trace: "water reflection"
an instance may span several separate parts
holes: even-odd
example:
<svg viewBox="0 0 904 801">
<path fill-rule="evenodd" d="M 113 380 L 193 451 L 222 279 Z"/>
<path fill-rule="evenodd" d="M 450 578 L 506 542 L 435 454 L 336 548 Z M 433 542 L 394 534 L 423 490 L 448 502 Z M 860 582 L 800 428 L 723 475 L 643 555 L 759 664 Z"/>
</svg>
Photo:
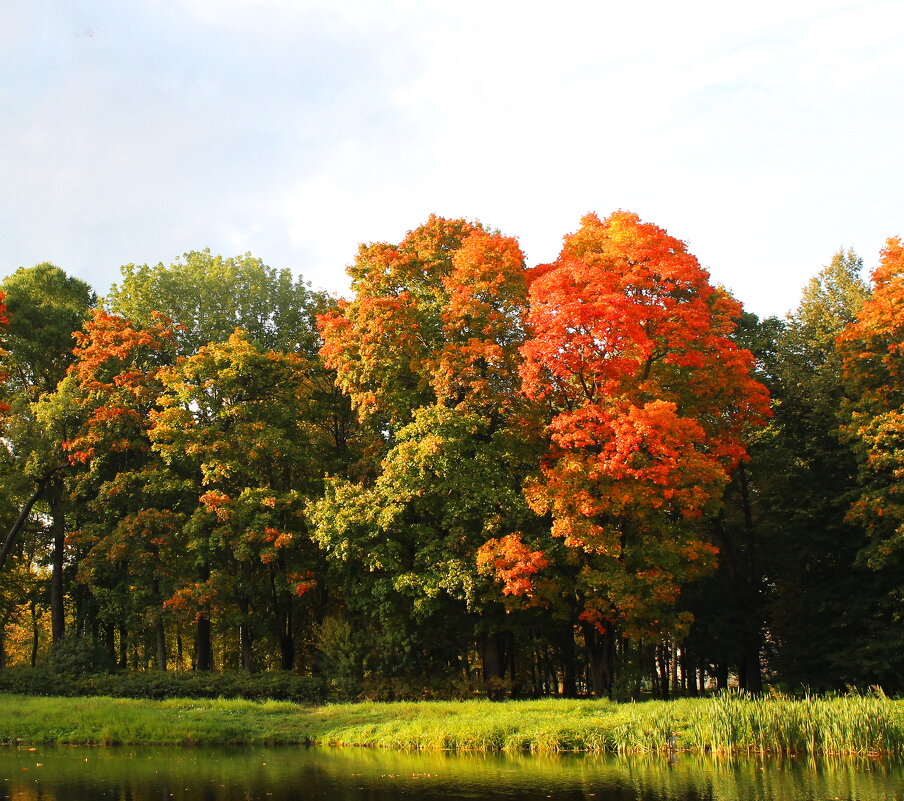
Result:
<svg viewBox="0 0 904 801">
<path fill-rule="evenodd" d="M 866 760 L 774 760 L 728 759 L 683 755 L 670 762 L 667 757 L 606 757 L 571 755 L 548 757 L 471 754 L 398 752 L 364 749 L 245 748 L 239 749 L 121 748 L 40 748 L 33 750 L 0 747 L 0 798 L 9 801 L 247 801 L 296 801 L 300 799 L 329 799 L 333 801 L 378 801 L 461 799 L 545 799 L 612 801 L 797 801 L 808 799 L 904 800 L 904 765 Z"/>
</svg>

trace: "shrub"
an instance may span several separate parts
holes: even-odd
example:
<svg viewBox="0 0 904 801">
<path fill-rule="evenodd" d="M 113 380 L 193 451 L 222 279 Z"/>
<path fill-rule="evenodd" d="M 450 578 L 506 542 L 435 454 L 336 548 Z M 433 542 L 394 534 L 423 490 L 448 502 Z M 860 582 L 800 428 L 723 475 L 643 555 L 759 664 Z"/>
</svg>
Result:
<svg viewBox="0 0 904 801">
<path fill-rule="evenodd" d="M 51 666 L 35 668 L 17 667 L 0 670 L 0 692 L 48 696 L 102 696 L 154 699 L 158 700 L 181 697 L 196 698 L 242 698 L 250 700 L 280 700 L 303 704 L 315 704 L 325 702 L 327 695 L 325 682 L 317 678 L 302 676 L 286 671 L 250 674 L 242 673 L 178 673 L 155 671 L 142 672 L 77 674 L 73 672 L 55 671 Z"/>
<path fill-rule="evenodd" d="M 48 661 L 48 666 L 51 671 L 72 676 L 78 676 L 90 673 L 110 672 L 114 666 L 108 651 L 99 644 L 87 638 L 77 637 L 65 637 L 51 646 Z"/>
</svg>

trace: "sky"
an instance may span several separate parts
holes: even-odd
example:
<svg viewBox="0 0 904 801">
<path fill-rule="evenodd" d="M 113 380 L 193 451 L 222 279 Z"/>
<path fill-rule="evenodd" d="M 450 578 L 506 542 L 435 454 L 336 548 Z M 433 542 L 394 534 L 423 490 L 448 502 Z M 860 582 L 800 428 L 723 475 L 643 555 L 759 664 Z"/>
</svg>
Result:
<svg viewBox="0 0 904 801">
<path fill-rule="evenodd" d="M 346 269 L 361 242 L 398 241 L 432 214 L 477 220 L 519 239 L 529 265 L 551 262 L 585 213 L 629 209 L 684 241 L 713 277 L 758 315 L 783 315 L 797 305 L 802 287 L 842 247 L 852 247 L 872 269 L 887 237 L 904 234 L 904 3 L 899 0 L 761 0 L 757 3 L 486 0 L 3 0 L 0 23 L 0 276 L 48 260 L 105 293 L 125 263 L 172 263 L 187 251 L 208 248 L 225 256 L 249 252 L 276 268 L 289 267 L 319 289 L 347 295 Z"/>
</svg>

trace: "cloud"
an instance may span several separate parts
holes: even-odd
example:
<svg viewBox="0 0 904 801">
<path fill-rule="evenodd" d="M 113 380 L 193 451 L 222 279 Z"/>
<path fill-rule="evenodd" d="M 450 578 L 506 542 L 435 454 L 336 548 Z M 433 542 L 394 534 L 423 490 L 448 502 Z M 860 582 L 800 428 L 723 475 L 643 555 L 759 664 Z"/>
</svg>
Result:
<svg viewBox="0 0 904 801">
<path fill-rule="evenodd" d="M 342 2 L 324 0 L 152 0 L 61 3 L 59 15 L 43 5 L 14 0 L 0 55 L 0 151 L 3 270 L 49 258 L 105 288 L 122 262 L 169 260 L 188 249 L 251 250 L 276 266 L 295 266 L 315 283 L 336 290 L 346 286 L 343 270 L 361 241 L 397 240 L 432 213 L 476 218 L 518 237 L 532 262 L 550 260 L 584 212 L 630 208 L 680 237 L 755 310 L 783 311 L 795 303 L 798 289 L 841 243 L 863 248 L 866 259 L 900 223 L 900 108 L 892 102 L 904 72 L 896 35 L 904 16 L 901 3 L 826 0 L 783 3 L 770 0 L 739 10 L 720 2 L 614 4 L 565 0 L 553 6 L 501 0 Z"/>
</svg>

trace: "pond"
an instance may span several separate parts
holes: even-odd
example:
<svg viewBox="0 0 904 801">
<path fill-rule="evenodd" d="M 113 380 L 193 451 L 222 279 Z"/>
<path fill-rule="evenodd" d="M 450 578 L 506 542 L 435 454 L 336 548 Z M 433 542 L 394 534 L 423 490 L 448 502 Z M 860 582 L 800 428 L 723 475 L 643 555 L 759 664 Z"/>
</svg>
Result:
<svg viewBox="0 0 904 801">
<path fill-rule="evenodd" d="M 855 759 L 821 760 L 796 759 L 782 760 L 728 759 L 693 755 L 628 757 L 575 755 L 547 756 L 400 752 L 368 749 L 274 748 L 132 748 L 0 747 L 0 799 L 7 801 L 251 801 L 297 801 L 301 799 L 329 799 L 333 801 L 385 801 L 457 799 L 588 799 L 595 801 L 701 801 L 705 799 L 732 801 L 793 801 L 835 799 L 865 801 L 904 801 L 904 764 Z"/>
</svg>

